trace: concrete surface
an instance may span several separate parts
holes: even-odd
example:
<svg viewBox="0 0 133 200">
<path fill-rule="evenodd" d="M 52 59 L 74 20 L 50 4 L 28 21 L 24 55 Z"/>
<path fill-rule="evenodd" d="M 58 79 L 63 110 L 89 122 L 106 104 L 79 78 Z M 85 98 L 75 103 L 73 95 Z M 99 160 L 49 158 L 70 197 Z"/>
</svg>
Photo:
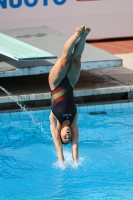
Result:
<svg viewBox="0 0 133 200">
<path fill-rule="evenodd" d="M 14 38 L 31 45 L 43 50 L 51 53 L 59 58 L 60 57 L 62 53 L 63 47 L 69 36 L 63 34 L 49 28 L 45 26 L 46 27 L 28 28 L 20 29 L 6 30 L 0 31 L 3 33 Z M 16 76 L 35 75 L 47 73 L 49 73 L 49 72 L 57 60 L 58 59 L 52 59 L 37 61 L 39 60 L 33 61 L 23 61 L 25 62 L 16 61 L 12 59 L 2 55 L 0 55 L 0 69 L 2 69 L 1 74 L 0 72 L 0 77 L 12 77 Z M 121 66 L 122 64 L 122 59 L 115 56 L 107 52 L 97 48 L 91 45 L 86 44 L 84 52 L 82 56 L 82 70 L 98 69 L 103 68 L 108 68 L 112 67 Z M 10 72 L 9 70 L 9 65 L 11 68 Z M 7 63 L 8 65 L 8 71 L 7 68 Z M 5 69 L 5 71 L 2 70 Z"/>
<path fill-rule="evenodd" d="M 75 87 L 74 92 L 76 103 L 92 102 L 91 103 L 102 101 L 121 100 L 133 100 L 133 71 L 127 68 L 123 67 L 114 67 L 116 68 L 102 69 L 98 69 L 92 70 L 82 71 L 78 82 Z M 8 91 L 12 93 L 13 97 L 18 101 L 25 104 L 26 106 L 33 107 L 50 106 L 50 91 L 48 83 L 48 73 L 43 75 L 29 76 L 21 77 L 0 78 L 0 85 Z M 6 93 L 0 90 L 0 110 L 4 110 L 8 108 L 16 108 L 14 99 L 10 98 Z"/>
</svg>

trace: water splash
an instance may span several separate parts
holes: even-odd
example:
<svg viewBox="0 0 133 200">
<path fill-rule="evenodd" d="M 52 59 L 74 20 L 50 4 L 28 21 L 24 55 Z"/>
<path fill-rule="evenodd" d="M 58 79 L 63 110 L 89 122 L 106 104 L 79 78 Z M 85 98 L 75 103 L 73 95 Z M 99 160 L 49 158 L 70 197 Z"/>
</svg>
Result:
<svg viewBox="0 0 133 200">
<path fill-rule="evenodd" d="M 84 158 L 80 157 L 79 156 L 79 161 L 77 162 L 73 162 L 72 155 L 72 153 L 70 151 L 66 150 L 65 149 L 64 154 L 65 162 L 63 164 L 58 161 L 53 164 L 53 168 L 57 169 L 60 168 L 61 170 L 70 169 L 76 169 L 83 164 Z"/>
<path fill-rule="evenodd" d="M 1 86 L 0 85 L 0 89 L 4 92 L 15 102 L 16 102 L 16 103 L 20 108 L 20 110 L 25 112 L 30 118 L 31 119 L 33 124 L 37 125 L 41 132 L 47 134 L 48 139 L 52 139 L 48 136 L 48 134 L 44 129 L 39 121 L 34 117 L 33 116 L 31 113 L 32 112 L 27 110 L 25 105 L 23 105 L 19 102 L 17 100 L 12 94 L 13 93 L 8 92 L 6 89 Z"/>
</svg>

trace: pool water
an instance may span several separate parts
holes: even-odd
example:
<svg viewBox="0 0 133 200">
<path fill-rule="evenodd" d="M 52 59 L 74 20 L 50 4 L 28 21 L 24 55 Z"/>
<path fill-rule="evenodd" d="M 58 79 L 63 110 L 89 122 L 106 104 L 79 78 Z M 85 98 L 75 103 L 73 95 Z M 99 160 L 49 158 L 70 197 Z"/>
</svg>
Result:
<svg viewBox="0 0 133 200">
<path fill-rule="evenodd" d="M 64 146 L 64 152 L 67 168 L 62 168 L 58 163 L 56 154 L 49 127 L 49 109 L 31 111 L 30 113 L 22 112 L 10 112 L 0 113 L 0 200 L 68 200 L 68 199 L 83 200 L 133 200 L 133 103 L 127 103 L 123 104 L 116 104 L 78 107 L 79 118 L 78 122 L 79 126 L 79 166 L 74 166 L 72 162 L 71 151 L 71 145 Z"/>
</svg>

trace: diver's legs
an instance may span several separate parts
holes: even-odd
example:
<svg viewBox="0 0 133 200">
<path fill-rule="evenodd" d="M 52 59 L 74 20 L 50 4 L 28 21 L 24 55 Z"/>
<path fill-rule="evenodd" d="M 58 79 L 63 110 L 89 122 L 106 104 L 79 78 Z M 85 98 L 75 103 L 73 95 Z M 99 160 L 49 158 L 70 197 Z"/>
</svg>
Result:
<svg viewBox="0 0 133 200">
<path fill-rule="evenodd" d="M 66 76 L 68 68 L 69 68 L 71 62 L 72 56 L 74 54 L 72 54 L 76 43 L 79 38 L 80 38 L 83 33 L 85 29 L 85 26 L 82 26 L 77 28 L 75 33 L 68 39 L 64 46 L 62 55 L 61 57 L 56 63 L 51 70 L 49 76 L 49 83 L 50 87 L 52 90 L 57 87 L 64 77 Z"/>
<path fill-rule="evenodd" d="M 83 52 L 86 40 L 86 38 L 88 34 L 90 31 L 90 29 L 89 28 L 85 28 L 85 30 L 81 37 L 77 42 L 75 46 L 75 48 L 71 59 L 71 63 L 69 68 L 68 69 L 67 76 L 72 86 L 73 88 L 74 86 L 77 82 L 79 78 L 81 66 L 81 56 Z"/>
</svg>

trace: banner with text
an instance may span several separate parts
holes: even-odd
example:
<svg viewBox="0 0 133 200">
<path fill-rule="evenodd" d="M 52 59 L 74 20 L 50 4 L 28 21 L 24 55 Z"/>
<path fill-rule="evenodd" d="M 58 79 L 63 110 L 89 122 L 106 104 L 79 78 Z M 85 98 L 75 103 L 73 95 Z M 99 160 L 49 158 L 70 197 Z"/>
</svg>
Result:
<svg viewBox="0 0 133 200">
<path fill-rule="evenodd" d="M 89 26 L 92 30 L 89 36 L 90 39 L 98 39 L 120 37 L 129 37 L 133 35 L 133 28 L 132 24 L 133 14 L 133 0 L 0 0 L 0 30 L 5 29 L 20 28 L 42 26 L 47 26 L 61 32 L 69 35 L 72 34 L 77 26 L 84 25 Z"/>
</svg>

